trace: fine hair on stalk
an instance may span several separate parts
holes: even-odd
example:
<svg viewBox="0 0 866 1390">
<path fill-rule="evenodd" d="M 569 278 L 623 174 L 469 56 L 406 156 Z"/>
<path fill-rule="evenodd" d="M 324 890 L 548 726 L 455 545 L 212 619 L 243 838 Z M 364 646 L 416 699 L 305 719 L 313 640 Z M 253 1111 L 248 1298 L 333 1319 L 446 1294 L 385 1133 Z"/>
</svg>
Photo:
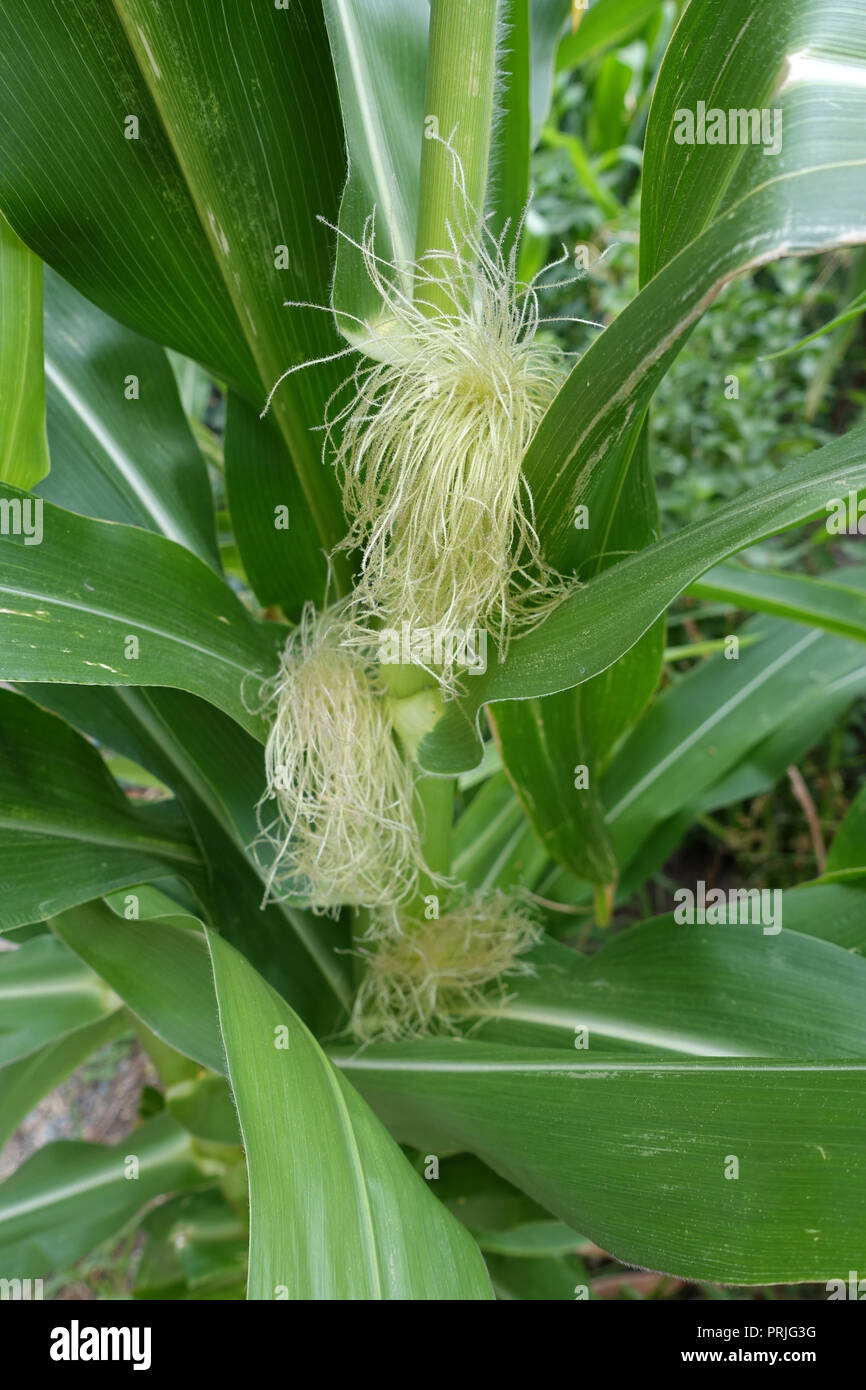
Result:
<svg viewBox="0 0 866 1390">
<path fill-rule="evenodd" d="M 267 789 L 258 806 L 260 832 L 254 848 L 266 881 L 265 901 L 289 897 L 308 903 L 316 912 L 337 911 L 342 904 L 381 909 L 401 902 L 413 893 L 424 861 L 413 811 L 413 776 L 395 744 L 386 696 L 379 684 L 376 660 L 357 646 L 347 647 L 344 607 L 319 612 L 309 603 L 285 644 L 278 672 L 262 689 L 263 707 L 271 725 L 265 752 Z"/>
</svg>

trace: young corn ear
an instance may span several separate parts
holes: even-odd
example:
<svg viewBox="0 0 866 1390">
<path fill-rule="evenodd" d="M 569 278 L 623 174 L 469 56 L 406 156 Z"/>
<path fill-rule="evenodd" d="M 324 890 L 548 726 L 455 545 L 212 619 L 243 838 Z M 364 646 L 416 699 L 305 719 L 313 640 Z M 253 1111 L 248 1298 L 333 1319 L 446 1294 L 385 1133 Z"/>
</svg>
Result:
<svg viewBox="0 0 866 1390">
<path fill-rule="evenodd" d="M 379 328 L 356 341 L 367 355 L 350 378 L 352 399 L 328 421 L 328 441 L 343 484 L 344 507 L 352 525 L 344 546 L 362 551 L 362 571 L 355 598 L 356 627 L 367 636 L 379 627 L 423 630 L 446 656 L 436 675 L 449 696 L 458 687 L 453 656 L 460 634 L 489 632 L 503 657 L 512 633 L 533 627 L 560 601 L 570 584 L 545 563 L 535 528 L 532 496 L 520 466 L 536 427 L 564 378 L 561 349 L 537 338 L 540 316 L 537 289 L 517 282 L 514 253 L 506 257 L 499 242 L 468 213 L 466 227 L 451 236 L 451 246 L 414 266 L 415 297 L 400 288 L 401 278 L 374 254 L 372 217 L 361 247 L 367 271 L 386 307 Z M 431 314 L 426 294 L 434 287 L 446 294 L 452 312 Z"/>
<path fill-rule="evenodd" d="M 266 748 L 267 790 L 259 805 L 260 834 L 255 849 L 266 875 L 266 900 L 291 896 L 324 913 L 345 904 L 381 909 L 401 902 L 414 891 L 423 862 L 413 808 L 412 770 L 402 759 L 393 738 L 386 697 L 378 683 L 376 665 L 359 647 L 347 648 L 345 617 L 340 609 L 318 613 L 310 603 L 286 643 L 278 672 L 264 690 L 265 710 L 272 722 Z"/>
<path fill-rule="evenodd" d="M 541 933 L 522 901 L 498 890 L 484 896 L 477 894 L 451 908 L 438 920 L 403 922 L 375 917 L 365 945 L 360 948 L 365 970 L 352 1015 L 352 1029 L 360 1041 L 456 1033 L 473 1021 L 497 1015 L 508 998 L 506 980 L 533 973 L 533 966 L 522 957 L 539 941 Z"/>
</svg>

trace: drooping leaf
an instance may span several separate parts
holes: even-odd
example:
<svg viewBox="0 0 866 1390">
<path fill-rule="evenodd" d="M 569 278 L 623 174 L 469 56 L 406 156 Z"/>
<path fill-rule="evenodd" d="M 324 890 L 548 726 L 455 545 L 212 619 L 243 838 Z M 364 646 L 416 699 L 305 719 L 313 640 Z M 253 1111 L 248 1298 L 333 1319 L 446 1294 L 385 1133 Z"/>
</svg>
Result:
<svg viewBox="0 0 866 1390">
<path fill-rule="evenodd" d="M 358 1095 L 338 1074 L 299 1019 L 231 946 L 209 933 L 223 1035 L 249 1166 L 251 1219 L 249 1298 L 424 1299 L 480 1299 L 492 1297 L 483 1261 L 470 1236 L 436 1200 Z"/>
<path fill-rule="evenodd" d="M 98 900 L 52 918 L 52 929 L 64 944 L 91 967 L 155 1034 L 178 1051 L 218 1073 L 225 1071 L 225 1060 L 219 1032 L 212 986 L 207 969 L 207 951 L 203 933 L 184 924 L 188 919 L 168 917 L 128 919 L 120 917 Z"/>
<path fill-rule="evenodd" d="M 208 883 L 196 886 L 212 925 L 237 946 L 315 1031 L 330 1035 L 339 1028 L 351 999 L 351 979 L 347 952 L 351 942 L 346 924 L 316 916 L 287 900 L 263 906 L 263 870 L 249 849 L 257 834 L 256 804 L 263 789 L 263 757 L 260 745 L 227 717 L 201 701 L 175 691 L 84 688 L 70 685 L 27 688 L 83 731 L 108 743 L 148 768 L 175 791 L 195 831 L 208 872 Z"/>
<path fill-rule="evenodd" d="M 866 1177 L 866 1062 L 749 1059 L 654 1061 L 568 1059 L 561 1050 L 529 1049 L 462 1040 L 373 1046 L 363 1052 L 335 1054 L 339 1066 L 401 1138 L 428 1153 L 447 1143 L 468 1149 L 619 1260 L 689 1278 L 741 1284 L 825 1280 L 855 1268 L 866 1233 L 863 1207 L 850 1198 Z M 544 1143 L 525 1142 L 543 1131 Z"/>
<path fill-rule="evenodd" d="M 0 827 L 0 875 L 4 884 L 0 907 L 0 927 L 9 928 L 39 920 L 70 905 L 137 881 L 160 878 L 174 871 L 196 874 L 202 862 L 187 830 L 174 816 L 169 823 L 159 807 L 135 809 L 115 784 L 97 751 L 61 720 L 18 695 L 0 689 Z"/>
<path fill-rule="evenodd" d="M 205 564 L 182 547 L 145 530 L 92 520 L 44 503 L 42 543 L 30 547 L 25 535 L 8 535 L 0 552 L 0 677 L 19 682 L 58 681 L 82 684 L 165 685 L 191 690 L 218 705 L 254 734 L 261 734 L 262 721 L 254 711 L 256 676 L 269 674 L 278 633 L 254 622 L 236 595 Z M 19 501 L 21 494 L 0 485 L 0 500 Z"/>
</svg>

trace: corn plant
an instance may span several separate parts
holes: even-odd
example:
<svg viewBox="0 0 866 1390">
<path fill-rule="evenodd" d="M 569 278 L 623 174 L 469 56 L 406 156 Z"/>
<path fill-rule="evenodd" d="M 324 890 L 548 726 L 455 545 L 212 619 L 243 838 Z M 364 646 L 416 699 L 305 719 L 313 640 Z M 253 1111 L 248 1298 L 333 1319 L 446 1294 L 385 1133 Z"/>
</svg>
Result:
<svg viewBox="0 0 866 1390">
<path fill-rule="evenodd" d="M 647 419 L 653 392 L 724 285 L 772 261 L 866 242 L 866 16 L 827 0 L 695 0 L 686 7 L 599 0 L 588 10 L 555 0 L 6 0 L 0 13 L 0 679 L 1 924 L 0 1138 L 95 1049 L 133 1030 L 161 1077 L 146 1119 L 119 1145 L 53 1142 L 23 1164 L 0 1190 L 0 1275 L 46 1277 L 128 1231 L 143 1233 L 136 1297 L 485 1299 L 589 1295 L 581 1238 L 625 1262 L 691 1279 L 740 1284 L 831 1280 L 862 1266 L 866 1220 L 866 838 L 862 792 L 841 826 L 819 879 L 788 891 L 677 885 L 675 912 L 611 931 L 610 922 L 667 860 L 697 818 L 774 787 L 866 689 L 866 571 L 850 563 L 819 579 L 730 557 L 839 508 L 855 534 L 866 473 L 861 425 L 695 521 L 660 537 Z M 580 323 L 580 355 L 565 354 L 547 289 L 595 273 L 596 246 L 540 254 L 530 204 L 531 155 L 547 122 L 555 64 L 599 61 L 633 35 L 665 47 L 650 107 L 616 118 L 610 140 L 643 140 L 639 291 L 608 324 Z M 684 593 L 753 615 L 672 681 L 665 615 Z M 568 147 L 590 196 L 605 207 L 605 170 L 575 141 Z M 216 383 L 227 402 L 224 434 L 201 423 Z"/>
</svg>

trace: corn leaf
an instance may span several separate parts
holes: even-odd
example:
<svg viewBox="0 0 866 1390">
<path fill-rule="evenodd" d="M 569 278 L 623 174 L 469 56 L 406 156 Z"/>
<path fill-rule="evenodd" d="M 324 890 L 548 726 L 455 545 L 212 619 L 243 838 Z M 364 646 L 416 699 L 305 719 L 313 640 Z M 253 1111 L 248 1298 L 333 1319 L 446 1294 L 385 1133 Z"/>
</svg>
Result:
<svg viewBox="0 0 866 1390">
<path fill-rule="evenodd" d="M 351 1087 L 343 1081 L 299 1019 L 230 945 L 209 933 L 222 1031 L 243 1133 L 250 1178 L 251 1239 L 248 1297 L 254 1299 L 480 1299 L 492 1297 L 483 1260 L 471 1237 L 439 1203 Z"/>
<path fill-rule="evenodd" d="M 32 1109 L 94 1053 L 129 1028 L 128 1019 L 122 1010 L 118 1010 L 48 1042 L 34 1052 L 4 1066 L 0 1072 L 0 1149 L 4 1146 L 10 1137 Z"/>
<path fill-rule="evenodd" d="M 426 0 L 324 0 L 323 6 L 338 84 L 349 162 L 349 174 L 340 205 L 339 226 L 344 237 L 360 243 L 368 217 L 375 213 L 376 253 L 385 260 L 403 263 L 403 289 L 411 294 L 411 272 L 406 264 L 414 259 L 420 182 L 421 141 L 424 133 L 424 106 L 429 10 Z M 343 314 L 363 319 L 376 317 L 382 306 L 357 249 L 342 237 L 338 240 L 333 295 L 341 332 L 353 342 L 360 327 Z"/>
<path fill-rule="evenodd" d="M 856 1266 L 866 1233 L 866 1213 L 850 1196 L 866 1179 L 866 1061 L 731 1059 L 649 1061 L 567 1058 L 561 1049 L 537 1049 L 463 1040 L 370 1047 L 362 1053 L 335 1054 L 337 1065 L 402 1139 L 431 1154 L 450 1144 L 469 1149 L 567 1223 L 622 1261 L 691 1278 L 748 1284 L 830 1279 Z M 545 1142 L 527 1144 L 525 1136 L 542 1131 Z M 738 1179 L 726 1176 L 736 1158 Z"/>
<path fill-rule="evenodd" d="M 24 533 L 6 536 L 0 555 L 0 602 L 4 608 L 0 630 L 0 671 L 8 681 L 64 681 L 82 684 L 171 685 L 197 693 L 218 705 L 254 734 L 261 734 L 262 718 L 251 711 L 257 675 L 270 674 L 277 631 L 256 625 L 239 599 L 205 564 L 182 547 L 145 530 L 90 520 L 44 503 L 41 544 L 30 545 Z M 24 495 L 0 485 L 0 502 L 23 506 Z"/>
<path fill-rule="evenodd" d="M 86 0 L 70 9 L 64 0 L 11 0 L 0 15 L 0 206 L 20 237 L 87 297 L 130 327 L 208 366 L 261 410 L 272 386 L 288 367 L 333 353 L 341 345 L 326 314 L 284 309 L 286 299 L 326 304 L 331 271 L 329 238 L 314 221 L 318 212 L 334 221 L 346 164 L 326 32 L 319 5 L 260 6 L 237 0 L 204 9 L 193 0 L 166 7 L 151 0 Z M 274 412 L 302 486 L 304 503 L 292 520 L 299 531 L 310 529 L 328 550 L 343 534 L 336 479 L 321 467 L 317 437 L 310 434 L 340 377 L 335 363 L 289 377 L 275 397 Z"/>
<path fill-rule="evenodd" d="M 866 605 L 862 592 L 850 586 L 850 571 L 842 571 L 837 578 L 817 578 L 804 574 L 773 572 L 730 563 L 717 566 L 689 589 L 694 596 L 727 603 L 734 609 L 768 613 L 862 641 L 866 640 Z"/>
<path fill-rule="evenodd" d="M 226 1071 L 208 970 L 207 948 L 199 923 L 192 930 L 181 914 L 157 917 L 150 915 L 131 920 L 118 917 L 106 904 L 96 901 L 57 916 L 50 924 L 61 941 L 104 979 L 131 1010 L 165 1043 L 217 1073 Z"/>
<path fill-rule="evenodd" d="M 49 269 L 45 281 L 45 364 L 47 376 L 48 428 L 54 467 L 37 494 L 60 506 L 101 519 L 145 527 L 185 546 L 213 568 L 220 570 L 207 468 L 181 408 L 175 379 L 163 349 L 108 317 Z"/>
<path fill-rule="evenodd" d="M 120 1233 L 148 1201 L 164 1194 L 200 1185 L 207 1180 L 195 1164 L 191 1137 L 169 1115 L 161 1115 L 143 1125 L 118 1144 L 110 1146 L 78 1141 L 61 1141 L 48 1144 L 26 1161 L 0 1188 L 0 1261 L 19 1278 L 42 1278 L 75 1262 L 103 1241 Z"/>
<path fill-rule="evenodd" d="M 83 964 L 61 943 L 48 936 L 34 939 L 0 956 L 0 997 L 2 1001 L 3 1031 L 0 1037 L 0 1068 L 33 1054 L 47 1045 L 107 1018 L 117 1012 L 119 1002 L 93 971 Z"/>
<path fill-rule="evenodd" d="M 0 342 L 0 480 L 25 489 L 30 488 L 48 473 L 50 465 L 45 423 L 45 387 L 42 359 L 43 330 L 42 319 L 43 266 L 41 260 L 24 245 L 0 212 L 0 319 L 5 327 Z"/>
<path fill-rule="evenodd" d="M 420 747 L 422 763 L 432 771 L 455 772 L 476 765 L 481 752 L 474 722 L 481 705 L 491 700 L 532 698 L 572 687 L 598 674 L 627 652 L 681 592 L 715 564 L 758 540 L 825 512 L 826 498 L 866 488 L 866 468 L 861 455 L 866 432 L 861 427 L 786 468 L 783 473 L 716 510 L 708 520 L 685 527 L 599 575 L 570 597 L 536 631 L 514 642 L 505 661 L 474 681 L 469 697 L 447 713 Z"/>
<path fill-rule="evenodd" d="M 202 863 L 188 833 L 172 814 L 170 822 L 160 813 L 164 808 L 134 809 L 110 775 L 96 749 L 57 718 L 10 691 L 0 690 L 0 823 L 4 831 L 0 846 L 0 874 L 4 887 L 0 908 L 0 927 L 7 929 L 39 920 L 63 908 L 128 884 L 163 877 L 172 872 L 195 873 Z"/>
</svg>

